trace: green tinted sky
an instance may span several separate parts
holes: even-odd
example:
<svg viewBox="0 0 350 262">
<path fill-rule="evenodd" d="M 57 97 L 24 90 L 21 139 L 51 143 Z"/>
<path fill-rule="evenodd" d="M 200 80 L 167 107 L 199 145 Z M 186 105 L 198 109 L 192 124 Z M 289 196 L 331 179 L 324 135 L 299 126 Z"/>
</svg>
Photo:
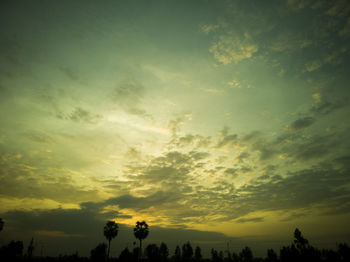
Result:
<svg viewBox="0 0 350 262">
<path fill-rule="evenodd" d="M 138 219 L 145 219 L 154 229 L 148 240 L 178 243 L 189 240 L 200 245 L 218 245 L 225 249 L 227 241 L 233 241 L 236 246 L 248 244 L 254 248 L 268 242 L 272 246 L 289 239 L 295 227 L 299 227 L 315 244 L 324 245 L 350 240 L 349 222 L 350 210 L 349 71 L 350 6 L 346 0 L 330 1 L 293 0 L 283 1 L 0 1 L 0 213 L 5 221 L 4 238 L 30 239 L 31 235 L 50 246 L 62 245 L 61 252 L 71 251 L 63 245 L 69 239 L 78 239 L 83 253 L 104 238 L 99 231 L 108 218 L 126 225 L 133 225 Z M 119 244 L 133 241 L 132 236 L 119 237 Z M 74 227 L 82 219 L 86 222 Z"/>
</svg>

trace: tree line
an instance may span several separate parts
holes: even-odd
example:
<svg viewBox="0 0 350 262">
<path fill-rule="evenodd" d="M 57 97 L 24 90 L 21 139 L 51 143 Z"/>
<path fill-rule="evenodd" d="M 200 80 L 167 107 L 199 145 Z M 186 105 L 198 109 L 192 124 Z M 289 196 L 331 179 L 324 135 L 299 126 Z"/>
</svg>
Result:
<svg viewBox="0 0 350 262">
<path fill-rule="evenodd" d="M 345 243 L 338 244 L 336 250 L 324 249 L 318 249 L 310 244 L 308 240 L 304 237 L 299 229 L 295 229 L 293 242 L 290 245 L 281 247 L 278 254 L 274 249 L 268 249 L 265 258 L 254 257 L 252 250 L 248 247 L 244 247 L 241 251 L 237 252 L 211 250 L 211 258 L 203 258 L 200 246 L 193 248 L 190 242 L 185 243 L 181 246 L 176 246 L 174 253 L 170 254 L 166 243 L 162 242 L 159 246 L 156 244 L 148 244 L 143 250 L 142 242 L 149 234 L 149 225 L 144 221 L 138 221 L 133 230 L 135 238 L 139 241 L 139 246 L 129 250 L 128 247 L 122 250 L 118 257 L 110 257 L 111 243 L 113 239 L 117 237 L 119 228 L 118 224 L 113 221 L 108 221 L 103 229 L 103 233 L 108 243 L 100 243 L 90 251 L 90 257 L 82 257 L 77 254 L 67 255 L 55 257 L 38 257 L 32 256 L 35 248 L 33 237 L 24 253 L 23 241 L 13 241 L 0 247 L 0 261 L 49 261 L 56 262 L 54 261 L 114 262 L 300 262 L 341 262 L 350 261 L 350 247 Z M 0 217 L 0 232 L 5 224 Z"/>
</svg>

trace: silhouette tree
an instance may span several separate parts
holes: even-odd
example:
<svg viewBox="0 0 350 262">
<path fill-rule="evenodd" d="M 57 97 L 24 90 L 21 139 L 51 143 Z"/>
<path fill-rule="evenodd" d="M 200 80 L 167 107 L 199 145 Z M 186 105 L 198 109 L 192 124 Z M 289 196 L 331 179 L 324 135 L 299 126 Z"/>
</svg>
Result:
<svg viewBox="0 0 350 262">
<path fill-rule="evenodd" d="M 177 245 L 175 249 L 174 256 L 174 261 L 178 262 L 181 261 L 181 250 L 179 246 Z"/>
<path fill-rule="evenodd" d="M 169 250 L 167 246 L 163 241 L 160 245 L 159 251 L 159 255 L 162 262 L 166 261 L 169 255 Z"/>
<path fill-rule="evenodd" d="M 133 262 L 134 261 L 138 261 L 138 260 L 140 256 L 140 248 L 138 247 L 134 247 L 131 253 L 132 253 Z"/>
<path fill-rule="evenodd" d="M 301 232 L 297 227 L 294 232 L 294 243 L 299 250 L 306 248 L 308 244 L 308 240 L 303 237 Z"/>
<path fill-rule="evenodd" d="M 278 257 L 276 253 L 273 249 L 268 249 L 267 252 L 267 261 L 272 262 L 276 262 L 278 261 Z"/>
<path fill-rule="evenodd" d="M 239 261 L 239 257 L 237 253 L 233 252 L 231 254 L 231 261 L 234 262 L 238 262 Z"/>
<path fill-rule="evenodd" d="M 243 262 L 252 262 L 253 260 L 253 254 L 250 248 L 246 246 L 246 247 L 242 249 L 242 250 L 239 254 L 240 260 Z"/>
<path fill-rule="evenodd" d="M 150 262 L 151 261 L 158 261 L 159 259 L 159 247 L 155 244 L 150 244 L 146 247 L 145 251 L 147 256 Z"/>
<path fill-rule="evenodd" d="M 182 253 L 183 261 L 190 261 L 192 258 L 193 254 L 193 250 L 191 245 L 190 242 L 185 243 L 182 247 Z"/>
<path fill-rule="evenodd" d="M 21 241 L 11 241 L 9 244 L 5 245 L 0 248 L 0 260 L 3 261 L 19 261 L 23 254 L 23 242 Z"/>
<path fill-rule="evenodd" d="M 201 261 L 202 258 L 201 249 L 199 246 L 196 246 L 194 256 L 195 261 L 197 262 Z"/>
<path fill-rule="evenodd" d="M 108 247 L 107 258 L 109 258 L 110 250 L 110 246 L 111 240 L 117 236 L 118 232 L 118 224 L 113 221 L 107 221 L 106 225 L 104 227 L 104 235 L 108 241 Z"/>
<path fill-rule="evenodd" d="M 119 259 L 119 261 L 124 262 L 128 262 L 132 261 L 132 257 L 133 257 L 132 253 L 129 250 L 127 246 L 120 254 Z"/>
<path fill-rule="evenodd" d="M 4 222 L 2 218 L 0 218 L 0 231 L 2 231 L 4 224 Z"/>
<path fill-rule="evenodd" d="M 134 229 L 134 236 L 139 240 L 140 244 L 140 256 L 142 256 L 142 240 L 146 238 L 147 237 L 149 233 L 148 224 L 144 221 L 137 221 L 136 225 Z"/>
<path fill-rule="evenodd" d="M 345 243 L 342 243 L 338 244 L 338 252 L 340 259 L 340 261 L 350 261 L 350 247 Z"/>
<path fill-rule="evenodd" d="M 104 261 L 106 258 L 106 253 L 107 245 L 104 243 L 99 243 L 97 247 L 91 250 L 90 255 L 92 261 Z"/>
<path fill-rule="evenodd" d="M 218 252 L 214 249 L 211 249 L 211 257 L 213 262 L 222 262 L 222 261 L 219 256 Z"/>
<path fill-rule="evenodd" d="M 292 246 L 283 246 L 280 250 L 280 261 L 283 262 L 289 262 L 300 261 L 299 257 L 299 253 L 294 244 L 290 245 Z"/>
<path fill-rule="evenodd" d="M 32 238 L 29 245 L 27 249 L 27 256 L 30 260 L 32 256 L 34 251 L 34 239 Z"/>
</svg>

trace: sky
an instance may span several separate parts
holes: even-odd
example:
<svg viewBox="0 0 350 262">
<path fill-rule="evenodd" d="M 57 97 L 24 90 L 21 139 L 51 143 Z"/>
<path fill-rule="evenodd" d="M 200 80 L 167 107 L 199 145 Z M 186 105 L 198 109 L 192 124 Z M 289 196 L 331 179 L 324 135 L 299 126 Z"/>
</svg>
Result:
<svg viewBox="0 0 350 262">
<path fill-rule="evenodd" d="M 236 252 L 248 244 L 256 254 L 264 256 L 267 247 L 277 248 L 291 242 L 296 226 L 315 247 L 333 247 L 340 242 L 350 242 L 350 124 L 349 120 L 350 44 L 350 3 L 346 0 L 313 0 L 239 1 L 235 0 L 91 1 L 10 1 L 0 2 L 0 216 L 6 222 L 0 236 L 0 245 L 12 239 L 28 241 L 33 237 L 37 244 L 36 255 L 77 252 L 87 256 L 91 249 L 104 240 L 103 227 L 108 219 L 120 224 L 119 236 L 112 242 L 111 256 L 117 256 L 124 246 L 134 247 L 132 228 L 138 220 L 146 220 L 150 227 L 150 233 L 144 244 L 166 242 L 171 249 L 188 241 L 202 247 L 204 253 L 212 247 Z"/>
</svg>

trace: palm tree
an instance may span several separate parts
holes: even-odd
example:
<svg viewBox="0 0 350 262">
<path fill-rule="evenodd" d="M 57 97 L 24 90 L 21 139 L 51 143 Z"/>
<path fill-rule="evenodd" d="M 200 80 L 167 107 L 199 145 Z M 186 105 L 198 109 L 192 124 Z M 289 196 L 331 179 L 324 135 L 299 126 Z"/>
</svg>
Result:
<svg viewBox="0 0 350 262">
<path fill-rule="evenodd" d="M 118 224 L 113 221 L 107 221 L 106 225 L 104 227 L 104 235 L 108 241 L 108 249 L 107 258 L 109 258 L 110 248 L 110 244 L 111 240 L 117 236 L 118 232 Z"/>
<path fill-rule="evenodd" d="M 149 234 L 148 225 L 145 221 L 139 222 L 141 221 L 137 221 L 136 225 L 134 229 L 134 235 L 138 240 L 139 238 L 140 244 L 140 256 L 142 256 L 142 240 L 146 238 L 148 235 Z"/>
</svg>

